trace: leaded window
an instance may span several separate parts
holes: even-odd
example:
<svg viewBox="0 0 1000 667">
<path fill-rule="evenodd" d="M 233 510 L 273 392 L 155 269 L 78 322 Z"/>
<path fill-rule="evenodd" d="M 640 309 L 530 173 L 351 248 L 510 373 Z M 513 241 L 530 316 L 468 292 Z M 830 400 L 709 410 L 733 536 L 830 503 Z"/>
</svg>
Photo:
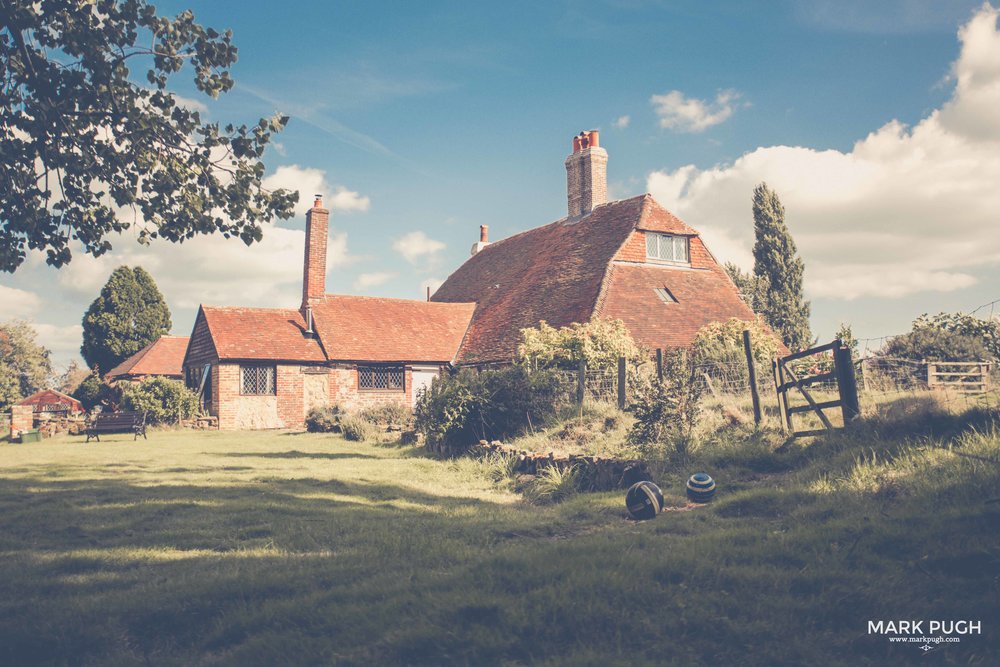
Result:
<svg viewBox="0 0 1000 667">
<path fill-rule="evenodd" d="M 358 385 L 360 390 L 376 390 L 403 391 L 405 374 L 403 366 L 393 366 L 382 365 L 378 366 L 358 366 Z"/>
<path fill-rule="evenodd" d="M 681 263 L 689 263 L 689 237 L 646 232 L 646 245 L 647 259 Z"/>
<path fill-rule="evenodd" d="M 241 366 L 241 394 L 246 395 L 276 395 L 276 366 Z"/>
</svg>

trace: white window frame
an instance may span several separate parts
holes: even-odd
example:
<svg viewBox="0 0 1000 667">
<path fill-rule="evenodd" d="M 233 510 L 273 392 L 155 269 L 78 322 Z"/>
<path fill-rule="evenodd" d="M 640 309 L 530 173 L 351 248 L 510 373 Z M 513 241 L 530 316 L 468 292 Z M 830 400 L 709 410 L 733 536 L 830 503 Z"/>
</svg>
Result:
<svg viewBox="0 0 1000 667">
<path fill-rule="evenodd" d="M 690 265 L 690 239 L 686 236 L 674 235 L 651 232 L 645 232 L 646 240 L 646 253 L 647 261 L 680 265 Z M 683 257 L 678 259 L 678 255 Z"/>
</svg>

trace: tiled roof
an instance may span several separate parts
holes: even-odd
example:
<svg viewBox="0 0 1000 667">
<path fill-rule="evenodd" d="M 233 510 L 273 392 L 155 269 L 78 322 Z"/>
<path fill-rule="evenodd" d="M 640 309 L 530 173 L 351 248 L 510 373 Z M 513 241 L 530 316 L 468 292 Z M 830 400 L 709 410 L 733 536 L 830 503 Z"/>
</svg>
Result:
<svg viewBox="0 0 1000 667">
<path fill-rule="evenodd" d="M 17 402 L 16 405 L 21 406 L 27 405 L 38 406 L 65 404 L 70 405 L 74 411 L 83 411 L 82 403 L 78 400 L 64 393 L 54 389 L 47 389 L 35 393 L 28 397 Z M 36 411 L 39 411 L 36 407 Z"/>
<path fill-rule="evenodd" d="M 328 295 L 312 302 L 316 329 L 329 358 L 338 360 L 450 362 L 454 360 L 465 335 L 475 307 L 475 303 L 439 303 L 387 298 Z"/>
<path fill-rule="evenodd" d="M 734 317 L 750 321 L 755 317 L 750 308 L 743 302 L 722 269 L 716 265 L 710 269 L 692 269 L 631 263 L 613 262 L 605 290 L 595 314 L 599 318 L 622 319 L 636 341 L 650 348 L 689 347 L 700 328 L 713 321 L 725 321 Z M 676 303 L 665 303 L 656 292 L 658 288 L 667 290 L 676 299 Z"/>
<path fill-rule="evenodd" d="M 170 336 L 162 336 L 125 360 L 109 372 L 105 377 L 112 379 L 127 376 L 147 376 L 152 375 L 181 377 L 183 373 L 182 366 L 189 339 L 188 337 Z"/>
<path fill-rule="evenodd" d="M 612 259 L 635 228 L 695 236 L 697 232 L 664 209 L 649 194 L 602 205 L 580 220 L 562 220 L 495 242 L 473 256 L 451 275 L 432 297 L 435 302 L 476 301 L 478 307 L 458 360 L 461 364 L 511 360 L 515 356 L 521 329 L 535 326 L 543 320 L 555 327 L 587 321 L 593 316 L 605 276 Z"/>
<path fill-rule="evenodd" d="M 325 357 L 317 340 L 303 335 L 306 324 L 298 310 L 287 309 L 202 306 L 202 310 L 218 355 L 219 359 L 274 360 L 306 362 L 324 362 Z"/>
</svg>

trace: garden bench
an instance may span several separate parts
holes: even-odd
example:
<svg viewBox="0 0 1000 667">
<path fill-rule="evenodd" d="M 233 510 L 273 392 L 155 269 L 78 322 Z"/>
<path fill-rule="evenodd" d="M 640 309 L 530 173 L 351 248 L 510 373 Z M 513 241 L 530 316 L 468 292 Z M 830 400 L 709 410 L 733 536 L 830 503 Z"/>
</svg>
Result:
<svg viewBox="0 0 1000 667">
<path fill-rule="evenodd" d="M 94 416 L 87 426 L 85 432 L 88 444 L 92 436 L 100 443 L 100 434 L 121 433 L 133 433 L 135 441 L 141 434 L 146 440 L 146 412 L 112 412 L 110 413 L 100 413 Z"/>
</svg>

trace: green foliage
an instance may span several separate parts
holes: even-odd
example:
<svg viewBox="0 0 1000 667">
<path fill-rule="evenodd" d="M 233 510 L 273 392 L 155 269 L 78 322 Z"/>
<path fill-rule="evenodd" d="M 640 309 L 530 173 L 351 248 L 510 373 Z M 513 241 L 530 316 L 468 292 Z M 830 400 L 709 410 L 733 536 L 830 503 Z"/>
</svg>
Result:
<svg viewBox="0 0 1000 667">
<path fill-rule="evenodd" d="M 375 440 L 378 436 L 378 429 L 370 422 L 356 415 L 346 415 L 340 418 L 340 425 L 341 431 L 345 439 L 353 441 L 358 441 L 362 442 Z"/>
<path fill-rule="evenodd" d="M 434 380 L 430 388 L 418 399 L 415 413 L 417 430 L 424 434 L 428 442 L 457 448 L 470 446 L 482 439 L 492 440 L 508 438 L 545 425 L 555 417 L 563 396 L 561 381 L 557 373 L 550 370 L 530 370 L 523 366 L 511 366 L 500 369 L 477 372 L 466 368 L 453 375 L 444 375 Z"/>
<path fill-rule="evenodd" d="M 110 388 L 104 383 L 99 371 L 95 369 L 85 377 L 71 395 L 82 403 L 84 407 L 88 411 L 100 404 L 117 404 L 120 400 L 119 392 Z"/>
<path fill-rule="evenodd" d="M 69 364 L 64 372 L 56 378 L 55 385 L 58 390 L 71 396 L 90 373 L 88 369 L 81 367 L 76 360 L 72 360 Z"/>
<path fill-rule="evenodd" d="M 11 321 L 0 326 L 0 410 L 6 409 L 10 405 L 46 387 L 51 374 L 50 351 L 36 342 L 36 332 L 31 325 L 23 321 Z"/>
<path fill-rule="evenodd" d="M 495 485 L 502 487 L 513 481 L 519 462 L 518 456 L 512 453 L 504 452 L 490 452 L 479 458 L 479 463 L 482 469 L 483 476 L 490 482 Z"/>
<path fill-rule="evenodd" d="M 198 396 L 180 381 L 161 377 L 151 377 L 137 383 L 125 383 L 121 388 L 122 397 L 121 408 L 126 411 L 143 412 L 147 413 L 147 423 L 156 424 L 174 423 L 180 419 L 187 419 L 196 415 L 199 407 Z"/>
<path fill-rule="evenodd" d="M 581 476 L 579 470 L 575 465 L 560 468 L 553 465 L 541 469 L 529 486 L 524 489 L 524 495 L 531 502 L 538 504 L 549 504 L 561 502 L 573 496 L 579 491 L 581 484 Z"/>
<path fill-rule="evenodd" d="M 768 285 L 766 277 L 758 276 L 751 272 L 745 272 L 737 265 L 728 261 L 724 266 L 725 271 L 733 282 L 740 294 L 741 299 L 755 312 L 762 312 L 766 309 Z"/>
<path fill-rule="evenodd" d="M 705 387 L 696 376 L 696 363 L 684 350 L 670 350 L 664 357 L 663 382 L 652 380 L 636 385 L 630 408 L 636 418 L 628 437 L 631 442 L 646 450 L 648 455 L 653 456 L 666 445 L 671 445 L 676 453 L 683 457 L 689 450 L 699 412 L 699 403 Z"/>
<path fill-rule="evenodd" d="M 340 432 L 340 419 L 342 414 L 342 410 L 338 404 L 334 404 L 321 407 L 314 407 L 309 410 L 305 420 L 306 428 L 308 432 Z"/>
<path fill-rule="evenodd" d="M 159 290 L 150 274 L 140 267 L 120 266 L 114 270 L 98 296 L 88 309 L 83 319 L 83 341 L 80 352 L 90 368 L 100 368 L 106 373 L 130 356 L 169 332 L 171 325 L 170 312 Z"/>
<path fill-rule="evenodd" d="M 857 360 L 859 355 L 859 344 L 853 333 L 851 326 L 846 323 L 841 323 L 840 327 L 835 335 L 835 339 L 840 340 L 842 344 L 850 349 L 851 353 L 852 359 Z"/>
<path fill-rule="evenodd" d="M 534 368 L 553 367 L 567 369 L 576 369 L 581 359 L 585 360 L 589 368 L 614 368 L 619 357 L 636 360 L 643 355 L 621 320 L 601 319 L 585 323 L 576 323 L 557 329 L 542 321 L 537 328 L 522 329 L 522 342 L 518 347 L 519 360 Z"/>
<path fill-rule="evenodd" d="M 396 402 L 390 402 L 366 408 L 359 412 L 358 416 L 367 421 L 375 425 L 380 425 L 397 426 L 402 427 L 408 425 L 412 419 L 412 413 L 408 406 L 404 404 Z"/>
<path fill-rule="evenodd" d="M 262 238 L 261 224 L 277 217 L 290 217 L 297 194 L 281 190 L 270 192 L 260 186 L 265 169 L 260 159 L 273 134 L 283 129 L 289 118 L 278 115 L 246 127 L 202 122 L 198 111 L 190 109 L 166 88 L 168 77 L 190 64 L 198 90 L 213 98 L 234 87 L 228 68 L 238 59 L 230 30 L 223 33 L 199 25 L 188 10 L 171 19 L 157 16 L 155 7 L 144 0 L 85 2 L 78 0 L 9 0 L 0 8 L 4 36 L 0 40 L 0 67 L 5 75 L 0 100 L 4 131 L 0 133 L 0 155 L 4 156 L 0 218 L 0 270 L 12 272 L 24 261 L 28 248 L 46 250 L 48 263 L 58 268 L 71 260 L 70 240 L 80 241 L 85 252 L 98 257 L 112 248 L 109 236 L 139 223 L 138 239 L 142 244 L 159 237 L 174 242 L 217 231 L 250 244 Z"/>
<path fill-rule="evenodd" d="M 753 212 L 755 233 L 754 258 L 754 275 L 766 285 L 765 298 L 761 311 L 769 325 L 779 334 L 790 349 L 797 350 L 808 347 L 812 339 L 809 323 L 810 305 L 804 300 L 803 283 L 804 264 L 796 254 L 796 247 L 784 221 L 784 209 L 776 193 L 763 182 L 753 190 Z"/>
<path fill-rule="evenodd" d="M 981 339 L 937 327 L 923 326 L 914 329 L 910 332 L 890 339 L 881 352 L 880 356 L 918 361 L 988 361 L 992 356 Z"/>
<path fill-rule="evenodd" d="M 713 322 L 701 328 L 696 335 L 691 348 L 695 363 L 700 365 L 715 364 L 722 366 L 733 364 L 746 365 L 746 356 L 743 343 L 743 330 L 750 329 L 751 351 L 758 369 L 769 368 L 772 360 L 778 353 L 778 344 L 773 334 L 761 320 L 745 321 L 734 317 L 725 322 Z"/>
<path fill-rule="evenodd" d="M 925 314 L 918 317 L 913 323 L 913 329 L 930 328 L 937 328 L 980 340 L 985 347 L 994 358 L 1000 360 L 1000 320 L 994 319 L 983 319 L 964 313 L 940 313 L 933 316 Z"/>
</svg>

